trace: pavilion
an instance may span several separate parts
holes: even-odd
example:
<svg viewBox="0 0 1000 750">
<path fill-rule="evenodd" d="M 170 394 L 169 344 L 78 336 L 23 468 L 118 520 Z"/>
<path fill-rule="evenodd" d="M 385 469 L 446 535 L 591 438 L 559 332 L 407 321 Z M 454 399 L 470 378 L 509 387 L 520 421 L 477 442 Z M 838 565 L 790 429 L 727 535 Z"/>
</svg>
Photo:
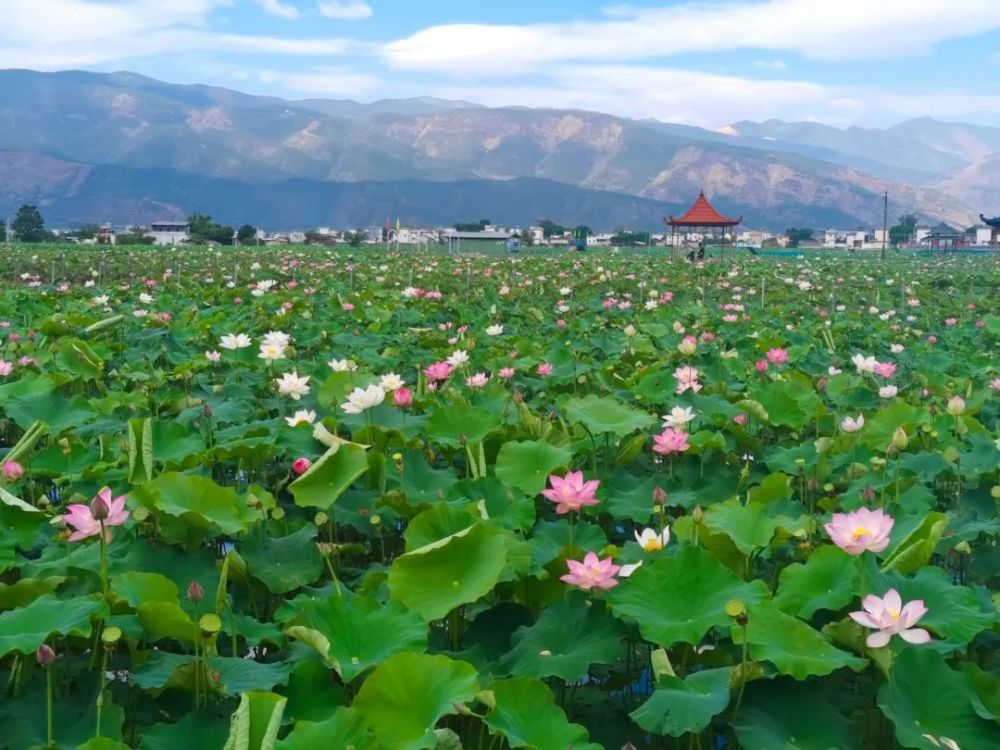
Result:
<svg viewBox="0 0 1000 750">
<path fill-rule="evenodd" d="M 991 229 L 991 238 L 990 243 L 991 251 L 995 254 L 1000 246 L 1000 216 L 996 216 L 992 218 L 988 218 L 984 215 L 980 214 L 980 219 Z"/>
<path fill-rule="evenodd" d="M 964 244 L 964 234 L 958 230 L 942 222 L 933 228 L 921 241 L 922 244 L 926 243 L 932 250 L 944 251 L 949 250 L 955 251 Z"/>
<path fill-rule="evenodd" d="M 676 253 L 677 237 L 685 237 L 692 232 L 709 233 L 715 236 L 725 245 L 727 230 L 732 234 L 733 243 L 735 246 L 735 235 L 734 228 L 742 222 L 742 217 L 735 219 L 722 216 L 710 203 L 702 190 L 697 199 L 684 215 L 678 218 L 671 217 L 663 221 L 671 230 L 671 243 L 672 253 Z"/>
</svg>

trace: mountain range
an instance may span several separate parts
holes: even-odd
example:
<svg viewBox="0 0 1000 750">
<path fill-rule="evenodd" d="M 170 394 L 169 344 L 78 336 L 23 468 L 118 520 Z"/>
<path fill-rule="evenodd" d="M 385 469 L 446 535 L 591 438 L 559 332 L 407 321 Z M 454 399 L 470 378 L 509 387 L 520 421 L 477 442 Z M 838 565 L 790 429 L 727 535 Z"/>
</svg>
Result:
<svg viewBox="0 0 1000 750">
<path fill-rule="evenodd" d="M 380 224 L 388 217 L 412 224 L 442 224 L 488 217 L 496 223 L 526 225 L 547 217 L 566 224 L 585 223 L 595 228 L 661 228 L 662 216 L 680 214 L 703 189 L 721 212 L 742 217 L 748 227 L 782 229 L 791 226 L 871 227 L 882 224 L 882 193 L 888 192 L 892 217 L 912 211 L 928 222 L 944 221 L 962 227 L 975 223 L 979 212 L 1000 212 L 1000 129 L 921 118 L 886 129 L 835 128 L 815 123 L 736 122 L 716 131 L 585 111 L 484 107 L 467 102 L 420 98 L 362 103 L 343 100 L 286 100 L 200 85 L 172 85 L 132 73 L 3 71 L 0 79 L 0 212 L 9 213 L 23 203 L 36 203 L 53 226 L 105 221 L 121 224 L 180 218 L 197 211 L 229 223 L 249 223 L 276 229 Z"/>
</svg>

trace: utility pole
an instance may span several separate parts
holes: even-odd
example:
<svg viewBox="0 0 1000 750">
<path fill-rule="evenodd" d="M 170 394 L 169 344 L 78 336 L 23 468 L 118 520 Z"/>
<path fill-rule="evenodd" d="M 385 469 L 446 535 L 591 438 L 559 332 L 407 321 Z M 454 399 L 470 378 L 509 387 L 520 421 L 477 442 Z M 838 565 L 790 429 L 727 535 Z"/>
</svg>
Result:
<svg viewBox="0 0 1000 750">
<path fill-rule="evenodd" d="M 888 229 L 887 225 L 888 205 L 888 194 L 886 189 L 884 195 L 883 228 L 883 236 L 881 254 L 881 260 L 884 261 L 886 256 L 887 242 L 888 237 L 887 236 Z"/>
</svg>

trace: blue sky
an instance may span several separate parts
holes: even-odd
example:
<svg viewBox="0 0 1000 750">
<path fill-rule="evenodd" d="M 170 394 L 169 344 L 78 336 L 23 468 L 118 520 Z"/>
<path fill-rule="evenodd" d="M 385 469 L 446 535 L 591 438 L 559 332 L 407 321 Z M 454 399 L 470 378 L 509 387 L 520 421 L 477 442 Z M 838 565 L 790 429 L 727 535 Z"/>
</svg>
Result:
<svg viewBox="0 0 1000 750">
<path fill-rule="evenodd" d="M 205 83 L 291 98 L 319 97 L 363 99 L 430 95 L 496 105 L 571 107 L 713 127 L 744 119 L 814 120 L 835 125 L 887 125 L 923 114 L 1000 126 L 1000 0 L 637 0 L 624 4 L 595 0 L 504 0 L 500 1 L 412 0 L 2 0 L 4 18 L 0 24 L 0 68 L 130 70 L 177 83 Z"/>
</svg>

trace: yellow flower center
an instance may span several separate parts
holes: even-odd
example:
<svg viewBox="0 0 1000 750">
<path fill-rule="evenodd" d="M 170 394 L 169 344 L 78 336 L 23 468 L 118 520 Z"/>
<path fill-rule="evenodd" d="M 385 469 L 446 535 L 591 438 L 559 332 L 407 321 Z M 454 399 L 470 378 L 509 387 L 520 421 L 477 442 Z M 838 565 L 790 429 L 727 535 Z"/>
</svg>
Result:
<svg viewBox="0 0 1000 750">
<path fill-rule="evenodd" d="M 900 617 L 901 612 L 899 610 L 887 609 L 886 611 L 889 616 L 894 620 L 892 621 L 898 621 Z"/>
<path fill-rule="evenodd" d="M 652 538 L 642 542 L 642 547 L 645 552 L 651 552 L 658 551 L 663 549 L 662 541 L 658 538 Z"/>
<path fill-rule="evenodd" d="M 862 526 L 855 529 L 852 534 L 853 539 L 856 540 L 864 536 L 870 536 L 871 532 L 867 528 Z"/>
</svg>

